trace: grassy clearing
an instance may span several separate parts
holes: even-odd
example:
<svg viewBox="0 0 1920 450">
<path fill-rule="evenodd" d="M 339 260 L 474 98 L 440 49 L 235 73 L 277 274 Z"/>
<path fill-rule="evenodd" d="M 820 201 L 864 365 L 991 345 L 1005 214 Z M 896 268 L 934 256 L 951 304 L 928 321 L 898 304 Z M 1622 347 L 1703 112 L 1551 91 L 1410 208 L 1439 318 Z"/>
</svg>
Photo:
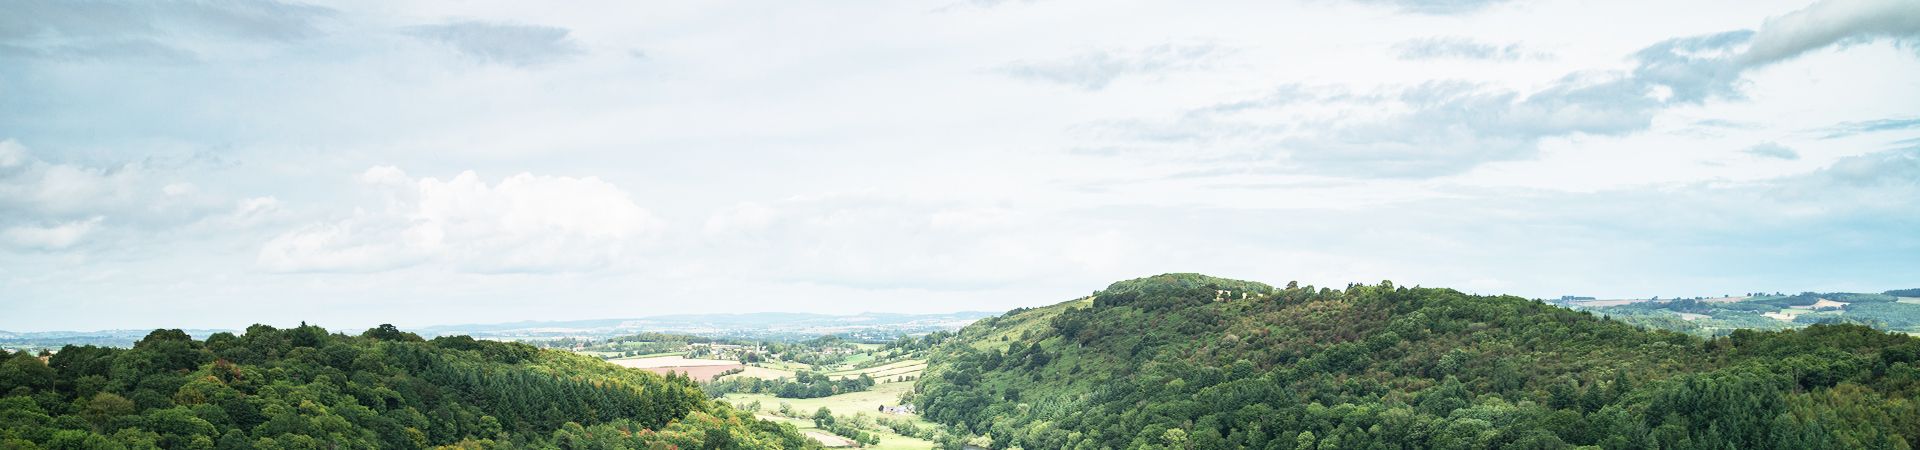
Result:
<svg viewBox="0 0 1920 450">
<path fill-rule="evenodd" d="M 1897 303 L 1920 304 L 1920 297 L 1897 297 Z"/>
<path fill-rule="evenodd" d="M 935 448 L 936 444 L 930 441 L 901 435 L 885 430 L 867 430 L 876 433 L 880 436 L 880 443 L 867 449 L 890 450 L 925 450 Z M 845 439 L 813 426 L 810 420 L 797 419 L 782 417 L 762 413 L 757 416 L 762 419 L 774 422 L 791 424 L 800 429 L 802 433 L 814 437 L 825 445 L 830 442 L 835 443 L 845 442 Z M 929 421 L 921 426 L 933 426 Z"/>
<path fill-rule="evenodd" d="M 880 443 L 869 448 L 883 450 L 919 450 L 932 449 L 937 446 L 934 442 L 916 438 L 896 434 L 889 431 L 880 431 Z"/>
<path fill-rule="evenodd" d="M 897 362 L 863 369 L 846 369 L 825 374 L 837 379 L 855 378 L 864 373 L 874 378 L 881 383 L 888 383 L 894 378 L 900 376 L 918 376 L 927 364 L 924 360 L 905 360 Z M 752 377 L 764 379 L 790 378 L 794 376 L 795 370 L 783 369 L 771 364 L 762 363 L 748 366 L 745 372 L 727 376 L 722 379 L 737 377 Z"/>
<path fill-rule="evenodd" d="M 848 357 L 842 362 L 836 365 L 853 366 L 873 360 L 874 356 L 870 353 L 863 353 L 865 352 L 852 355 Z"/>
<path fill-rule="evenodd" d="M 1786 308 L 1775 312 L 1763 313 L 1764 316 L 1784 322 L 1792 323 L 1797 317 L 1801 315 L 1813 313 L 1814 311 L 1810 309 L 1800 308 Z"/>
<path fill-rule="evenodd" d="M 838 378 L 849 378 L 856 377 L 863 373 L 876 378 L 903 374 L 904 372 L 915 371 L 926 364 L 925 360 L 910 359 L 862 369 L 852 369 L 829 372 L 826 375 Z"/>
<path fill-rule="evenodd" d="M 868 376 L 872 377 L 878 380 L 885 380 L 901 376 L 919 376 L 926 366 L 923 362 L 922 364 L 898 367 L 886 370 L 866 372 Z"/>
<path fill-rule="evenodd" d="M 881 405 L 899 405 L 899 394 L 912 390 L 913 383 L 881 383 L 866 391 L 849 393 L 820 398 L 804 399 L 792 399 L 780 398 L 767 394 L 752 394 L 734 393 L 726 394 L 722 399 L 736 405 L 742 405 L 758 400 L 763 411 L 776 411 L 782 402 L 790 404 L 798 411 L 810 413 L 822 407 L 826 407 L 836 413 L 849 415 L 859 412 L 877 412 Z"/>
<path fill-rule="evenodd" d="M 882 415 L 877 412 L 880 405 L 897 405 L 899 394 L 912 390 L 912 383 L 877 384 L 872 390 L 812 399 L 784 399 L 765 394 L 728 394 L 721 399 L 740 406 L 758 400 L 761 405 L 761 418 L 772 421 L 793 424 L 804 432 L 816 432 L 832 435 L 813 426 L 810 420 L 787 418 L 772 415 L 768 412 L 777 411 L 781 402 L 791 404 L 795 410 L 803 414 L 810 414 L 822 407 L 830 409 L 837 416 L 849 417 L 858 414 L 863 414 L 873 417 L 910 418 L 923 428 L 939 426 L 912 415 Z M 879 433 L 881 443 L 876 446 L 867 448 L 889 450 L 921 450 L 935 448 L 935 443 L 926 440 L 900 435 L 880 427 L 868 430 Z"/>
<path fill-rule="evenodd" d="M 1038 331 L 1050 325 L 1050 319 L 1058 315 L 1058 310 L 1087 308 L 1093 305 L 1094 297 L 1086 297 L 1079 300 L 1044 307 L 1036 308 L 1010 318 L 1003 315 L 999 320 L 1012 322 L 1003 322 L 987 336 L 974 340 L 970 345 L 980 350 L 998 349 L 1003 351 L 1012 341 L 1017 340 L 1030 331 Z"/>
</svg>

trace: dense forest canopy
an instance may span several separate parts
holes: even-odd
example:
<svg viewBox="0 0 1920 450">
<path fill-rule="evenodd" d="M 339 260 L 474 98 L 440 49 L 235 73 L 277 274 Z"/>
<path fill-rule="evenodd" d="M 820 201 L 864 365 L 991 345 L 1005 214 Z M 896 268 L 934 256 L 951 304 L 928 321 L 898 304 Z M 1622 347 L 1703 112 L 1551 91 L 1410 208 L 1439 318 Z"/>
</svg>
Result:
<svg viewBox="0 0 1920 450">
<path fill-rule="evenodd" d="M 1834 448 L 1909 449 L 1920 437 L 1920 339 L 1855 325 L 1814 325 L 1804 329 L 1767 332 L 1743 331 L 1712 339 L 1652 330 L 1516 297 L 1473 296 L 1446 289 L 1398 287 L 1386 282 L 1338 289 L 1268 285 L 1179 273 L 1120 282 L 1088 298 L 1049 307 L 1019 310 L 974 324 L 936 350 L 915 398 L 925 417 L 984 438 L 994 448 L 1393 449 L 1404 448 L 1805 449 Z"/>
<path fill-rule="evenodd" d="M 427 340 L 385 325 L 356 336 L 332 334 L 314 325 L 281 330 L 257 324 L 242 334 L 218 333 L 200 342 L 177 330 L 156 330 L 129 349 L 71 345 L 44 359 L 24 352 L 8 355 L 0 365 L 0 449 L 300 449 L 541 448 L 596 449 L 675 447 L 682 448 L 817 448 L 792 427 L 754 419 L 752 415 L 709 400 L 691 380 L 620 368 L 589 357 L 455 335 Z"/>
</svg>

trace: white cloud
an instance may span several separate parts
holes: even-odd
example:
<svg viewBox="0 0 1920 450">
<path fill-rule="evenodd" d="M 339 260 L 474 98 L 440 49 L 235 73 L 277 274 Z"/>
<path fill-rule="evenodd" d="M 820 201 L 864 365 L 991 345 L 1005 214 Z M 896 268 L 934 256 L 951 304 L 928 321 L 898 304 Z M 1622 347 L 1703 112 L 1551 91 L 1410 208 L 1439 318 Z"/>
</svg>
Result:
<svg viewBox="0 0 1920 450">
<path fill-rule="evenodd" d="M 212 47 L 237 43 L 245 45 L 303 39 L 320 34 L 320 21 L 333 14 L 333 10 L 321 7 L 272 1 L 238 2 L 195 2 L 161 6 L 144 2 L 115 0 L 79 2 L 35 0 L 24 0 L 10 5 L 10 14 L 0 15 L 0 58 L 103 60 L 180 61 L 197 59 L 196 47 Z"/>
<path fill-rule="evenodd" d="M 752 202 L 744 202 L 709 216 L 704 225 L 703 230 L 708 236 L 721 236 L 739 233 L 752 233 L 767 228 L 775 219 L 780 212 L 762 203 Z"/>
<path fill-rule="evenodd" d="M 1529 50 L 1517 43 L 1495 44 L 1462 37 L 1431 37 L 1403 41 L 1394 45 L 1393 49 L 1399 58 L 1410 60 L 1441 59 L 1467 59 L 1501 61 L 1514 61 L 1524 59 L 1551 59 L 1552 55 Z"/>
<path fill-rule="evenodd" d="M 13 169 L 21 167 L 31 161 L 31 157 L 27 152 L 25 148 L 16 141 L 11 139 L 0 141 L 0 169 Z"/>
<path fill-rule="evenodd" d="M 18 225 L 0 230 L 0 238 L 13 247 L 44 250 L 56 250 L 73 246 L 98 226 L 104 218 L 94 217 L 89 219 L 63 223 L 48 226 Z"/>
<path fill-rule="evenodd" d="M 1068 274 L 1083 274 L 1126 259 L 1128 246 L 1115 244 L 1125 237 L 1101 223 L 1060 217 L 1017 213 L 1001 207 L 954 204 L 866 194 L 847 194 L 786 199 L 773 205 L 729 209 L 713 216 L 709 223 L 741 224 L 743 216 L 752 217 L 752 227 L 726 226 L 729 232 L 709 234 L 707 244 L 697 249 L 706 265 L 721 273 L 788 282 L 881 289 L 977 290 L 999 288 L 1020 282 Z"/>
<path fill-rule="evenodd" d="M 1863 161 L 1847 157 L 1920 142 L 1911 116 L 1920 99 L 1913 40 L 1877 23 L 1909 14 L 1887 2 L 1821 2 L 1808 12 L 1862 4 L 1887 14 L 1786 14 L 1815 0 L 1558 2 L 1379 0 L 1239 3 L 1231 7 L 1050 1 L 929 11 L 939 3 L 625 3 L 577 9 L 518 3 L 331 3 L 326 9 L 221 2 L 167 9 L 130 1 L 28 3 L 22 14 L 0 14 L 0 127 L 20 142 L 0 144 L 0 227 L 37 245 L 0 239 L 0 280 L 21 327 L 243 326 L 251 321 L 483 321 L 726 310 L 921 311 L 1004 308 L 1063 300 L 1122 278 L 1176 270 L 1337 286 L 1353 280 L 1470 287 L 1515 294 L 1675 293 L 1695 287 L 1799 290 L 1905 281 L 1916 271 L 1909 158 Z M 1430 58 L 1405 59 L 1390 46 L 1436 36 L 1471 38 L 1429 43 Z M 1800 159 L 1755 158 L 1739 151 L 1769 140 L 1790 146 Z M 1694 123 L 1742 124 L 1680 137 Z M 601 177 L 563 190 L 560 175 Z M 1748 49 L 1776 63 L 1741 64 Z M 1781 177 L 1821 172 L 1824 184 Z M 779 17 L 777 27 L 739 17 Z"/>
<path fill-rule="evenodd" d="M 373 272 L 430 263 L 461 272 L 575 272 L 605 269 L 631 256 L 631 252 L 651 242 L 665 226 L 652 212 L 635 204 L 628 193 L 601 179 L 517 174 L 490 185 L 470 170 L 447 180 L 428 177 L 412 178 L 396 167 L 380 166 L 367 169 L 360 178 L 364 184 L 387 193 L 389 203 L 377 211 L 360 211 L 345 219 L 309 225 L 273 238 L 262 247 L 256 261 L 266 269 L 283 272 Z"/>
<path fill-rule="evenodd" d="M 988 208 L 960 208 L 943 210 L 933 213 L 930 219 L 930 224 L 934 229 L 976 230 L 1000 228 L 1016 223 L 1015 212 L 1003 208 L 992 207 Z"/>
<path fill-rule="evenodd" d="M 1660 40 L 1633 53 L 1627 70 L 1577 70 L 1530 91 L 1505 85 L 1433 79 L 1415 85 L 1303 90 L 1297 83 L 1280 87 L 1279 92 L 1192 109 L 1175 117 L 1170 125 L 1109 122 L 1147 130 L 1103 145 L 1107 148 L 1167 147 L 1185 163 L 1209 166 L 1200 170 L 1220 172 L 1218 165 L 1286 173 L 1317 173 L 1348 177 L 1431 178 L 1461 174 L 1489 163 L 1537 158 L 1545 141 L 1593 136 L 1615 137 L 1647 132 L 1661 115 L 1676 109 L 1699 107 L 1713 101 L 1745 101 L 1743 77 L 1759 67 L 1800 56 L 1817 48 L 1880 39 L 1910 39 L 1920 35 L 1920 10 L 1907 0 L 1826 0 L 1766 22 L 1759 30 L 1736 30 Z M 1404 40 L 1398 47 L 1400 57 L 1470 56 L 1480 58 L 1505 58 L 1522 52 L 1517 45 L 1504 47 L 1464 40 Z M 1433 2 L 1437 6 L 1476 2 Z M 1771 157 L 1790 159 L 1769 148 Z"/>
<path fill-rule="evenodd" d="M 1472 13 L 1509 1 L 1507 0 L 1358 0 L 1363 3 L 1381 4 L 1393 6 L 1405 12 L 1420 14 L 1440 15 Z"/>
<path fill-rule="evenodd" d="M 547 26 L 468 21 L 415 27 L 410 30 L 412 35 L 448 45 L 465 56 L 483 62 L 525 67 L 541 65 L 566 59 L 582 52 L 580 46 L 571 39 L 569 29 Z"/>
<path fill-rule="evenodd" d="M 1192 69 L 1204 65 L 1206 61 L 1221 54 L 1222 50 L 1212 45 L 1189 45 L 1164 44 L 1133 50 L 1092 50 L 1064 59 L 1040 61 L 1014 61 L 999 68 L 999 72 L 1017 78 L 1070 85 L 1091 91 L 1101 90 L 1120 78 L 1138 75 L 1149 75 L 1171 71 Z"/>
<path fill-rule="evenodd" d="M 153 231 L 170 229 L 221 214 L 226 207 L 220 196 L 202 191 L 194 183 L 171 180 L 184 175 L 174 168 L 153 168 L 148 161 L 108 165 L 47 161 L 18 142 L 10 139 L 0 142 L 0 227 L 18 247 L 46 250 L 70 249 L 97 237 L 110 228 L 102 223 Z"/>
<path fill-rule="evenodd" d="M 1748 148 L 1743 152 L 1757 157 L 1790 160 L 1799 159 L 1799 153 L 1791 148 L 1774 142 L 1764 142 Z"/>
<path fill-rule="evenodd" d="M 1815 49 L 1851 41 L 1886 37 L 1904 39 L 1920 38 L 1920 6 L 1909 0 L 1823 0 L 1808 7 L 1767 21 L 1751 41 L 1749 48 L 1741 57 L 1742 62 L 1751 65 L 1763 65 L 1791 58 Z"/>
</svg>

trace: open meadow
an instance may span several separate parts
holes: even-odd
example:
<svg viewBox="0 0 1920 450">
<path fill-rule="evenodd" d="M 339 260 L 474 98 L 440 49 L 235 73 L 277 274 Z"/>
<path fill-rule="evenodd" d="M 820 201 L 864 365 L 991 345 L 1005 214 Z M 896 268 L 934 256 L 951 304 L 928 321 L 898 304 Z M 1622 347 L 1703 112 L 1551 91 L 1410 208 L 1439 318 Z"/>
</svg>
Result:
<svg viewBox="0 0 1920 450">
<path fill-rule="evenodd" d="M 845 440 L 813 426 L 810 420 L 781 417 L 776 414 L 784 403 L 799 415 L 809 415 L 823 407 L 842 417 L 861 415 L 911 420 L 921 427 L 939 427 L 912 414 L 888 414 L 880 412 L 882 406 L 898 406 L 900 395 L 912 391 L 914 383 L 910 381 L 893 381 L 899 377 L 917 378 L 926 365 L 925 360 L 907 360 L 873 367 L 829 372 L 829 376 L 842 379 L 856 377 L 864 373 L 875 378 L 876 384 L 868 390 L 844 393 L 818 398 L 781 398 L 770 394 L 737 392 L 725 394 L 720 399 L 743 408 L 757 402 L 762 418 L 794 424 L 811 437 L 820 433 L 833 438 L 816 439 L 830 447 Z M 880 436 L 881 444 L 868 448 L 891 449 L 931 449 L 935 443 L 921 439 L 900 435 L 880 426 L 866 429 Z M 749 372 L 756 369 L 777 372 L 773 369 L 749 366 Z"/>
</svg>

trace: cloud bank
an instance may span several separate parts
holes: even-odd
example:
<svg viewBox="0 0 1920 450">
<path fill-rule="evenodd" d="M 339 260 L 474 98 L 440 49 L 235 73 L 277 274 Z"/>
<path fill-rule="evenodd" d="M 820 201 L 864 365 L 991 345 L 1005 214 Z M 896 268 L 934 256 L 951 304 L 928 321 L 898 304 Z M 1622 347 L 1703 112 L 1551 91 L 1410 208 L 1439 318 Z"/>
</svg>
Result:
<svg viewBox="0 0 1920 450">
<path fill-rule="evenodd" d="M 1531 51 L 1517 43 L 1497 44 L 1478 41 L 1462 37 L 1430 37 L 1403 41 L 1392 46 L 1394 50 L 1402 60 L 1459 59 L 1502 61 L 1515 61 L 1525 59 L 1551 59 L 1551 54 Z"/>
<path fill-rule="evenodd" d="M 1741 3 L 1418 1 L 1257 2 L 1222 6 L 1025 1 L 995 7 L 838 3 L 682 4 L 634 2 L 579 7 L 501 3 L 434 4 L 74 1 L 22 1 L 0 11 L 0 131 L 0 204 L 0 285 L 8 311 L 0 329 L 210 326 L 310 321 L 345 327 L 751 310 L 872 311 L 994 310 L 1069 299 L 1117 279 L 1174 271 L 1337 286 L 1354 280 L 1447 286 L 1523 295 L 1699 295 L 1720 290 L 1884 290 L 1920 272 L 1915 158 L 1920 65 L 1908 3 L 1854 0 Z"/>
<path fill-rule="evenodd" d="M 1432 81 L 1412 86 L 1387 86 L 1372 92 L 1287 85 L 1271 94 L 1193 109 L 1173 123 L 1150 124 L 1134 121 L 1105 126 L 1110 135 L 1142 135 L 1122 128 L 1148 129 L 1152 139 L 1112 142 L 1107 147 L 1190 146 L 1198 151 L 1178 153 L 1188 160 L 1259 161 L 1279 170 L 1343 176 L 1394 178 L 1428 178 L 1457 175 L 1491 162 L 1524 160 L 1538 156 L 1542 141 L 1585 136 L 1624 136 L 1648 130 L 1656 117 L 1674 108 L 1696 106 L 1715 100 L 1742 101 L 1742 76 L 1751 70 L 1831 46 L 1882 39 L 1908 40 L 1920 34 L 1920 10 L 1909 2 L 1889 0 L 1829 0 L 1770 20 L 1757 30 L 1738 30 L 1669 39 L 1649 45 L 1631 55 L 1632 68 L 1622 71 L 1576 71 L 1532 92 L 1468 82 Z M 1395 47 L 1401 57 L 1470 56 L 1500 57 L 1521 50 L 1454 40 L 1414 40 Z M 1290 107 L 1309 103 L 1340 113 L 1293 114 Z"/>
<path fill-rule="evenodd" d="M 409 31 L 412 35 L 449 46 L 460 54 L 481 62 L 521 67 L 537 66 L 564 60 L 582 52 L 581 46 L 570 37 L 571 31 L 564 28 L 547 26 L 466 21 L 443 24 L 412 27 Z"/>
<path fill-rule="evenodd" d="M 648 243 L 665 227 L 663 221 L 635 203 L 625 191 L 600 179 L 517 174 L 490 185 L 470 170 L 447 180 L 412 177 L 394 166 L 374 166 L 360 176 L 362 184 L 386 194 L 388 204 L 377 210 L 361 210 L 344 219 L 307 225 L 274 238 L 259 250 L 258 263 L 279 272 L 377 272 L 431 263 L 458 271 L 484 273 L 592 271 L 608 267 Z"/>
<path fill-rule="evenodd" d="M 13 57 L 69 59 L 120 59 L 176 61 L 195 59 L 199 49 L 258 41 L 279 42 L 310 38 L 323 34 L 321 22 L 335 12 L 323 7 L 273 1 L 214 1 L 167 3 L 111 0 L 77 1 L 23 0 L 9 3 L 7 14 L 0 15 L 0 58 Z"/>
<path fill-rule="evenodd" d="M 1508 0 L 1357 0 L 1362 3 L 1390 6 L 1409 13 L 1432 15 L 1443 15 L 1464 14 L 1477 12 L 1490 7 L 1508 2 Z"/>
<path fill-rule="evenodd" d="M 1169 71 L 1191 69 L 1203 65 L 1208 58 L 1220 54 L 1222 50 L 1211 45 L 1187 45 L 1164 44 L 1130 51 L 1094 50 L 1064 59 L 1047 61 L 1015 61 L 998 68 L 999 72 L 1015 78 L 1068 85 L 1091 91 L 1102 90 L 1118 79 L 1131 76 L 1150 75 Z"/>
</svg>

